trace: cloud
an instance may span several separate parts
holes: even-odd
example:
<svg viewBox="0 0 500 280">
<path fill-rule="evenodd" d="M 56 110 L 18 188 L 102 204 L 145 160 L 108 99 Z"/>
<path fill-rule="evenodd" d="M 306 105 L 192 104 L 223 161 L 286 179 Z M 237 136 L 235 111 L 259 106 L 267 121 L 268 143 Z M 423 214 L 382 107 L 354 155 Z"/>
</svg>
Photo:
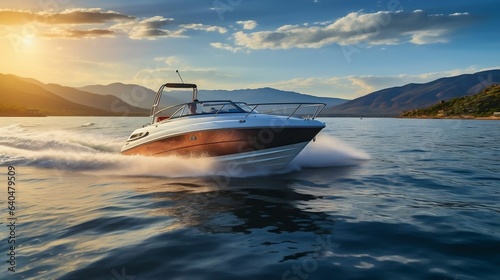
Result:
<svg viewBox="0 0 500 280">
<path fill-rule="evenodd" d="M 170 30 L 166 29 L 167 26 L 172 24 L 174 20 L 173 18 L 165 18 L 162 16 L 156 16 L 130 22 L 117 24 L 111 27 L 111 29 L 124 32 L 128 34 L 131 39 L 149 39 L 151 40 L 162 37 L 185 37 L 183 33 L 185 30 Z"/>
<path fill-rule="evenodd" d="M 224 44 L 219 42 L 214 42 L 216 43 L 211 43 L 210 45 L 215 48 L 230 51 L 234 53 L 245 50 L 241 47 L 235 47 L 228 44 Z"/>
<path fill-rule="evenodd" d="M 26 22 L 31 22 L 35 16 L 36 15 L 32 13 L 27 11 L 16 11 L 4 9 L 0 10 L 0 25 L 20 25 L 28 23 Z"/>
<path fill-rule="evenodd" d="M 65 29 L 52 29 L 51 31 L 44 33 L 40 33 L 39 36 L 49 38 L 65 38 L 80 39 L 87 38 L 108 37 L 114 37 L 115 31 L 104 29 L 91 29 L 87 30 Z"/>
<path fill-rule="evenodd" d="M 257 27 L 257 22 L 253 20 L 248 20 L 246 21 L 237 21 L 236 23 L 243 26 L 243 29 L 247 30 L 251 30 Z"/>
<path fill-rule="evenodd" d="M 0 25 L 21 25 L 30 23 L 34 23 L 50 25 L 67 24 L 99 24 L 111 21 L 129 21 L 135 19 L 135 17 L 112 11 L 103 11 L 99 8 L 95 8 L 87 9 L 80 8 L 76 9 L 70 9 L 59 12 L 37 12 L 13 10 L 8 10 L 6 9 L 0 10 Z"/>
<path fill-rule="evenodd" d="M 323 78 L 312 77 L 308 78 L 295 78 L 264 85 L 259 85 L 259 87 L 264 86 L 268 86 L 284 90 L 293 91 L 319 96 L 334 97 L 352 99 L 365 94 L 371 92 L 371 88 L 367 88 L 368 85 L 364 85 L 360 86 L 357 82 L 352 79 L 354 77 L 327 77 Z"/>
<path fill-rule="evenodd" d="M 174 21 L 174 19 L 172 18 L 165 18 L 161 16 L 156 16 L 148 18 L 147 18 L 141 21 L 136 26 L 140 26 L 146 29 L 160 29 L 168 25 Z"/>
<path fill-rule="evenodd" d="M 144 19 L 140 21 L 129 22 L 115 25 L 113 29 L 126 31 L 131 39 L 154 39 L 162 37 L 187 37 L 186 32 L 188 30 L 198 30 L 208 32 L 217 32 L 222 34 L 227 32 L 227 29 L 223 27 L 207 25 L 197 23 L 187 24 L 183 24 L 175 27 L 173 23 L 175 19 L 171 18 L 165 18 L 161 16 L 156 16 Z M 172 29 L 167 29 L 165 28 L 172 25 Z"/>
<path fill-rule="evenodd" d="M 147 68 L 139 70 L 135 75 L 132 82 L 142 85 L 146 87 L 155 89 L 157 88 L 166 81 L 177 81 L 180 80 L 175 70 L 179 70 L 185 82 L 194 82 L 205 89 L 216 88 L 220 88 L 221 85 L 228 86 L 234 81 L 234 77 L 229 74 L 222 73 L 214 68 L 200 68 L 191 66 L 183 62 L 178 58 L 172 58 L 175 62 L 176 65 L 167 64 L 169 65 L 158 64 L 156 68 Z M 157 61 L 164 61 L 164 57 L 159 57 L 154 59 Z"/>
<path fill-rule="evenodd" d="M 444 43 L 448 41 L 445 36 L 471 21 L 472 17 L 467 13 L 456 13 L 448 15 L 437 15 L 429 14 L 421 10 L 411 12 L 395 11 L 382 11 L 371 13 L 352 12 L 345 16 L 327 24 L 284 25 L 273 31 L 263 31 L 247 33 L 243 31 L 239 31 L 233 34 L 234 47 L 238 47 L 257 50 L 262 49 L 320 48 L 330 44 L 347 45 L 361 44 L 374 45 L 386 45 L 407 43 L 418 44 Z"/>
<path fill-rule="evenodd" d="M 178 57 L 174 56 L 169 56 L 167 57 L 155 57 L 154 60 L 159 62 L 163 62 L 167 65 L 170 66 L 174 66 L 179 67 L 179 66 L 183 67 L 184 65 L 184 64 Z"/>
<path fill-rule="evenodd" d="M 217 32 L 223 34 L 227 32 L 227 29 L 223 27 L 218 26 L 214 26 L 206 25 L 198 23 L 197 24 L 193 23 L 194 24 L 185 24 L 178 26 L 181 28 L 185 29 L 200 30 L 208 32 Z"/>
<path fill-rule="evenodd" d="M 76 8 L 74 9 L 69 9 L 59 12 L 52 11 L 44 12 L 37 12 L 13 10 L 4 9 L 0 11 L 0 26 L 17 26 L 30 24 L 31 30 L 40 36 L 48 38 L 85 38 L 108 37 L 125 34 L 132 39 L 144 39 L 153 40 L 158 38 L 175 37 L 187 37 L 184 33 L 188 30 L 198 30 L 208 32 L 217 32 L 222 34 L 228 32 L 225 27 L 206 25 L 198 23 L 185 24 L 175 27 L 173 18 L 166 18 L 162 16 L 156 16 L 140 19 L 134 16 L 122 14 L 114 11 L 104 11 L 99 8 Z M 55 26 L 61 27 L 58 29 L 51 28 Z M 75 26 L 82 26 L 82 28 L 75 28 Z"/>
<path fill-rule="evenodd" d="M 135 17 L 118 13 L 119 12 L 110 11 L 104 12 L 99 8 L 87 9 L 78 9 L 66 10 L 60 13 L 52 14 L 47 15 L 48 19 L 47 23 L 56 24 L 95 24 L 104 23 L 110 21 L 127 21 L 135 19 Z"/>
<path fill-rule="evenodd" d="M 104 11 L 99 8 L 90 8 L 88 9 L 80 8 L 69 9 L 59 12 L 50 11 L 44 12 L 37 12 L 0 9 L 0 26 L 6 26 L 8 30 L 14 26 L 29 25 L 24 31 L 29 30 L 30 35 L 48 38 L 65 38 L 76 39 L 106 37 L 114 37 L 118 33 L 108 27 L 112 24 L 135 21 L 136 17 L 119 13 L 114 11 Z M 78 26 L 82 28 L 75 28 Z"/>
<path fill-rule="evenodd" d="M 444 37 L 448 32 L 447 30 L 443 29 L 436 29 L 434 30 L 429 30 L 419 31 L 412 34 L 410 42 L 414 44 L 421 45 L 435 43 L 444 43 L 448 42 L 448 39 Z"/>
<path fill-rule="evenodd" d="M 401 86 L 412 83 L 427 83 L 443 77 L 448 77 L 474 73 L 487 70 L 498 69 L 498 67 L 481 68 L 473 66 L 463 69 L 454 69 L 446 71 L 421 73 L 422 74 L 404 74 L 379 76 L 375 75 L 367 75 L 319 78 L 315 77 L 307 78 L 295 78 L 276 82 L 269 84 L 257 84 L 251 86 L 258 87 L 268 86 L 285 90 L 295 91 L 319 96 L 332 97 L 332 96 L 341 98 L 352 99 L 383 89 L 397 86 Z"/>
</svg>

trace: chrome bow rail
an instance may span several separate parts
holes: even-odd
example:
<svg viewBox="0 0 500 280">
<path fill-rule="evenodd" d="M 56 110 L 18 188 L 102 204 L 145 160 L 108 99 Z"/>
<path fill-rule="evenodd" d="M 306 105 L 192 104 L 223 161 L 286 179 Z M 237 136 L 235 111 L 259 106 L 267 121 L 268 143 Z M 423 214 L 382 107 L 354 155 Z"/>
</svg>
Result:
<svg viewBox="0 0 500 280">
<path fill-rule="evenodd" d="M 284 116 L 288 119 L 293 117 L 307 119 L 315 119 L 326 105 L 323 103 L 269 103 L 247 104 L 243 102 L 235 102 L 228 100 L 211 100 L 209 101 L 196 101 L 167 107 L 157 111 L 153 110 L 151 117 L 153 118 L 152 123 L 189 116 L 211 115 L 215 117 L 222 115 L 239 113 L 240 114 L 246 114 L 242 117 L 246 118 L 254 114 L 263 114 Z"/>
<path fill-rule="evenodd" d="M 318 115 L 323 109 L 327 105 L 323 103 L 266 103 L 250 104 L 246 104 L 253 109 L 246 115 L 248 116 L 259 108 L 258 113 L 287 116 L 287 118 L 298 117 L 308 119 L 315 119 Z"/>
</svg>

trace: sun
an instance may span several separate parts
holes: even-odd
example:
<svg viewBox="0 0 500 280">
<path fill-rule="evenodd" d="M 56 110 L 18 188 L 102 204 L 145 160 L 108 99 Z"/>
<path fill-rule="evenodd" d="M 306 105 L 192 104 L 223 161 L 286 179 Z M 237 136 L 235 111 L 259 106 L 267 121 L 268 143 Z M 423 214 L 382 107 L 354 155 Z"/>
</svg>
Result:
<svg viewBox="0 0 500 280">
<path fill-rule="evenodd" d="M 24 36 L 22 39 L 22 43 L 24 47 L 30 47 L 34 45 L 34 36 Z"/>
</svg>

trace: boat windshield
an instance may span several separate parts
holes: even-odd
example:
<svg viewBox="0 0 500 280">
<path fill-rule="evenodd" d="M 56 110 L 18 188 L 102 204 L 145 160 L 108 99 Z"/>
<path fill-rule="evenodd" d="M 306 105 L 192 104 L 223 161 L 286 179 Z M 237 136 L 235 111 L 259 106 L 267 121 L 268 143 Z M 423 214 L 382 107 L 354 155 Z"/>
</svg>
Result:
<svg viewBox="0 0 500 280">
<path fill-rule="evenodd" d="M 244 109 L 234 103 L 230 101 L 197 101 L 180 105 L 176 107 L 177 110 L 171 115 L 170 119 L 176 118 L 193 115 L 205 115 L 210 114 L 217 115 L 215 114 L 236 113 L 247 113 L 252 109 Z"/>
<path fill-rule="evenodd" d="M 172 106 L 159 110 L 152 115 L 153 119 L 152 123 L 155 123 L 188 116 L 211 116 L 216 117 L 225 114 L 236 113 L 243 114 L 247 117 L 252 114 L 262 114 L 301 118 L 306 119 L 314 119 L 325 106 L 323 103 L 271 103 L 249 104 L 242 102 L 233 102 L 229 100 L 221 100 L 201 101 L 195 100 L 197 101 Z"/>
<path fill-rule="evenodd" d="M 246 112 L 249 113 L 257 113 L 259 112 L 255 110 L 255 108 L 257 106 L 249 106 L 247 103 L 243 102 L 236 102 L 235 104 Z"/>
<path fill-rule="evenodd" d="M 235 103 L 227 101 L 208 101 L 204 102 L 201 102 L 202 106 L 202 113 L 214 113 L 212 114 L 218 113 L 216 114 L 223 113 L 244 113 L 245 111 L 237 105 Z"/>
</svg>

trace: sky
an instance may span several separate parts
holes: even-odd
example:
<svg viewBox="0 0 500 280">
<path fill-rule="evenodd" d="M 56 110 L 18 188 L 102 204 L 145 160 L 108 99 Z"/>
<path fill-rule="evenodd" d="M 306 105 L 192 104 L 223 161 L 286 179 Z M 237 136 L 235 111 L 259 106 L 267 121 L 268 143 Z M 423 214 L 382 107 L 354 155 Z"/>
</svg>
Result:
<svg viewBox="0 0 500 280">
<path fill-rule="evenodd" d="M 199 89 L 239 89 L 269 87 L 325 97 L 353 99 L 380 89 L 412 83 L 424 83 L 443 77 L 500 68 L 500 16 L 500 2 L 496 0 L 370 0 L 147 0 L 143 1 L 119 0 L 98 1 L 92 0 L 40 0 L 6 1 L 0 2 L 0 73 L 33 78 L 46 83 L 55 83 L 67 86 L 79 86 L 117 82 L 139 84 L 155 90 L 163 83 L 180 81 L 175 71 L 179 70 L 185 82 L 198 84 Z"/>
</svg>

